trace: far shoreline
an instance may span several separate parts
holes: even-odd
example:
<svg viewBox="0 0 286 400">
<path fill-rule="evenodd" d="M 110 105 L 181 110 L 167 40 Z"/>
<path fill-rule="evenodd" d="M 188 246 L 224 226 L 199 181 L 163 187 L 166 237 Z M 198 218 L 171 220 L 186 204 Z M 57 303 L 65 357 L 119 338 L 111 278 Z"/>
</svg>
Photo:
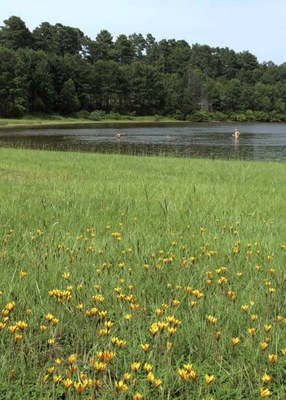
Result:
<svg viewBox="0 0 286 400">
<path fill-rule="evenodd" d="M 263 121 L 235 121 L 229 120 L 221 121 L 217 120 L 205 121 L 183 121 L 172 119 L 166 119 L 158 120 L 150 119 L 120 120 L 112 120 L 92 121 L 73 119 L 67 119 L 69 118 L 61 120 L 55 119 L 56 120 L 35 119 L 18 119 L 20 120 L 12 119 L 0 119 L 0 131 L 26 130 L 39 129 L 69 129 L 67 128 L 82 129 L 86 128 L 117 129 L 135 127 L 170 127 L 191 126 L 201 124 L 221 124 L 219 123 L 234 125 L 254 124 L 268 123 Z"/>
<path fill-rule="evenodd" d="M 61 129 L 74 128 L 78 129 L 83 128 L 112 128 L 117 129 L 117 128 L 140 127 L 157 127 L 172 126 L 176 127 L 183 126 L 189 126 L 200 123 L 220 123 L 221 121 L 198 122 L 190 121 L 166 120 L 157 121 L 151 120 L 145 120 L 120 120 L 116 121 L 112 120 L 100 121 L 62 121 L 54 120 L 49 122 L 40 120 L 30 123 L 32 122 L 25 120 L 23 123 L 20 119 L 18 123 L 13 120 L 13 122 L 0 120 L 0 130 L 34 129 L 38 129 L 42 128 L 47 129 Z M 232 121 L 224 121 L 224 123 L 232 123 Z"/>
</svg>

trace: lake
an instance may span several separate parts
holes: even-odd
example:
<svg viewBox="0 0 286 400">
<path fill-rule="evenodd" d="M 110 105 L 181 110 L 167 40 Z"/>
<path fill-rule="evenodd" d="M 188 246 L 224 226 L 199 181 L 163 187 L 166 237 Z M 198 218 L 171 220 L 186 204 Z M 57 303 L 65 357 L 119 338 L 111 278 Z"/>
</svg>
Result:
<svg viewBox="0 0 286 400">
<path fill-rule="evenodd" d="M 210 158 L 232 159 L 286 161 L 286 123 L 269 123 L 265 124 L 249 123 L 192 123 L 180 125 L 174 124 L 169 125 L 151 124 L 119 124 L 111 124 L 101 127 L 44 128 L 28 129 L 0 129 L 0 147 L 22 147 L 58 150 L 64 151 L 68 150 L 141 155 L 153 155 Z M 239 140 L 235 141 L 233 136 L 234 128 L 238 128 L 241 134 Z M 115 134 L 121 132 L 121 139 L 116 139 Z"/>
</svg>

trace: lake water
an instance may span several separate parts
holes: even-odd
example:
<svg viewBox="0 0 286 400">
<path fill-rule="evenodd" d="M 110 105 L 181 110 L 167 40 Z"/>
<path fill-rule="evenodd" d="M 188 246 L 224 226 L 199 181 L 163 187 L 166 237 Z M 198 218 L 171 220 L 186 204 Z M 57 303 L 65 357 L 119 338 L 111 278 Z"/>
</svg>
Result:
<svg viewBox="0 0 286 400">
<path fill-rule="evenodd" d="M 257 124 L 253 123 L 233 124 L 235 123 L 193 124 L 181 125 L 173 124 L 169 126 L 151 125 L 109 125 L 105 128 L 92 127 L 84 128 L 65 128 L 0 130 L 0 147 L 25 147 L 58 150 L 70 150 L 109 153 L 116 153 L 140 155 L 169 155 L 187 157 L 234 159 L 286 161 L 286 123 Z M 238 128 L 241 134 L 239 140 L 235 141 L 233 136 L 234 128 Z M 115 134 L 121 132 L 121 139 L 116 139 Z"/>
</svg>

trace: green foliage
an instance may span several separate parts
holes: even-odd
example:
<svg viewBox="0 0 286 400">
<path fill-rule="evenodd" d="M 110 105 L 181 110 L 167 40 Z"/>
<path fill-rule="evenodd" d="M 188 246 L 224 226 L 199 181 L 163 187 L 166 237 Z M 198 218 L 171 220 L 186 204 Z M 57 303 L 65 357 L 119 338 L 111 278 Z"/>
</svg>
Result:
<svg viewBox="0 0 286 400">
<path fill-rule="evenodd" d="M 161 120 L 161 116 L 157 114 L 155 114 L 154 117 L 155 121 L 160 121 Z"/>
<path fill-rule="evenodd" d="M 72 114 L 74 115 L 71 115 L 75 117 L 75 118 L 82 119 L 89 119 L 90 113 L 86 110 L 81 110 L 79 111 L 78 111 Z"/>
<path fill-rule="evenodd" d="M 219 111 L 214 111 L 216 112 L 211 112 L 210 115 L 212 120 L 217 121 L 226 121 L 228 118 L 229 117 L 225 114 Z"/>
<path fill-rule="evenodd" d="M 225 121 L 229 119 L 230 119 L 227 115 L 221 112 L 215 112 L 201 111 L 197 111 L 190 114 L 188 114 L 185 119 L 189 121 L 198 122 L 220 121 Z"/>
<path fill-rule="evenodd" d="M 271 120 L 271 119 L 268 113 L 261 111 L 255 111 L 254 113 L 256 120 L 256 121 L 263 122 L 270 122 Z"/>
<path fill-rule="evenodd" d="M 60 107 L 61 110 L 64 115 L 70 114 L 79 109 L 80 105 L 80 104 L 75 87 L 74 83 L 72 79 L 67 79 L 69 80 L 65 81 L 59 97 Z"/>
<path fill-rule="evenodd" d="M 188 120 L 196 122 L 206 122 L 210 120 L 210 114 L 206 111 L 196 111 L 187 117 Z"/>
<path fill-rule="evenodd" d="M 112 34 L 106 30 L 102 30 L 96 37 L 95 41 L 90 41 L 88 42 L 89 50 L 89 58 L 94 62 L 101 60 L 105 61 L 112 60 L 113 58 L 113 50 L 114 46 Z"/>
<path fill-rule="evenodd" d="M 245 112 L 246 120 L 251 121 L 256 121 L 255 113 L 251 110 L 248 110 Z"/>
<path fill-rule="evenodd" d="M 177 112 L 175 111 L 181 108 L 183 95 L 181 84 L 181 80 L 178 74 L 176 73 L 172 73 L 174 74 L 166 74 L 163 76 L 164 98 L 164 113 L 168 115 Z"/>
<path fill-rule="evenodd" d="M 58 23 L 54 26 L 48 23 L 49 22 L 44 22 L 38 27 L 33 31 L 34 45 L 35 50 L 41 50 L 45 52 L 63 57 L 67 54 L 78 55 L 81 51 L 82 53 L 85 40 L 83 33 L 79 29 L 63 25 Z"/>
<path fill-rule="evenodd" d="M 171 115 L 177 120 L 181 121 L 185 120 L 185 115 L 182 111 L 177 109 L 174 114 Z"/>
<path fill-rule="evenodd" d="M 232 113 L 229 115 L 229 119 L 233 121 L 243 122 L 247 120 L 246 115 L 241 113 L 237 114 L 238 113 Z"/>
<path fill-rule="evenodd" d="M 101 110 L 96 110 L 92 112 L 91 112 L 88 117 L 91 120 L 96 121 L 100 121 L 104 119 L 105 119 L 106 115 L 106 112 Z"/>
<path fill-rule="evenodd" d="M 191 46 L 185 40 L 163 39 L 158 42 L 149 32 L 146 36 L 134 33 L 128 36 L 121 34 L 115 40 L 109 31 L 101 30 L 94 40 L 87 37 L 80 29 L 60 24 L 42 23 L 31 32 L 19 17 L 11 16 L 0 28 L 0 54 L 1 58 L 0 75 L 0 117 L 21 117 L 26 113 L 44 113 L 68 115 L 82 109 L 91 112 L 95 110 L 116 113 L 109 118 L 118 119 L 117 114 L 131 115 L 132 111 L 140 115 L 173 115 L 179 119 L 184 119 L 186 115 L 193 115 L 194 120 L 213 120 L 213 115 L 206 116 L 203 112 L 219 112 L 225 115 L 231 115 L 239 121 L 247 119 L 263 121 L 276 121 L 283 120 L 286 113 L 286 73 L 284 64 L 277 66 L 273 62 L 259 64 L 256 56 L 247 51 L 237 53 L 233 50 L 226 48 L 215 48 L 197 43 Z M 248 110 L 258 113 L 256 118 Z"/>
<path fill-rule="evenodd" d="M 95 110 L 89 114 L 87 118 L 94 121 L 111 120 L 131 119 L 132 119 L 132 116 L 124 116 L 118 113 L 112 112 L 106 113 L 105 111 L 99 110 Z"/>
<path fill-rule="evenodd" d="M 12 16 L 4 21 L 4 26 L 1 27 L 0 32 L 0 45 L 15 50 L 22 48 L 32 48 L 34 43 L 33 42 L 33 37 L 31 33 L 22 19 L 16 16 Z"/>
</svg>

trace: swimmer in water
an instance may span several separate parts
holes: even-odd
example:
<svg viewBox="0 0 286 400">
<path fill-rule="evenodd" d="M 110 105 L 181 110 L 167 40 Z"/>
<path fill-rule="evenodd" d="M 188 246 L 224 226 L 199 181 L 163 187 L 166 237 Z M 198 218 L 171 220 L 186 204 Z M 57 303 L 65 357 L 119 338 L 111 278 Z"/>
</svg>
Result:
<svg viewBox="0 0 286 400">
<path fill-rule="evenodd" d="M 234 132 L 234 137 L 235 139 L 239 139 L 240 135 L 240 133 L 237 128 L 236 128 Z"/>
</svg>

